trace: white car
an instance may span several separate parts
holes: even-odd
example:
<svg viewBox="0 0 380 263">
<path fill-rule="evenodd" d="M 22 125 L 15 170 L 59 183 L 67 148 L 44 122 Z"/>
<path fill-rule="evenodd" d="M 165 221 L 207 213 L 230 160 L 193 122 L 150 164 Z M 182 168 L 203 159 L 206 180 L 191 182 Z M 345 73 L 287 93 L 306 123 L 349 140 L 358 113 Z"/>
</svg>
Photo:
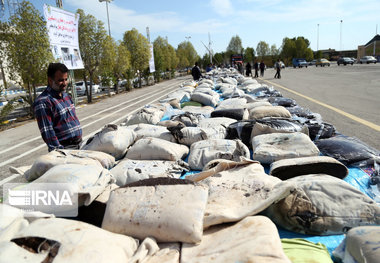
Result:
<svg viewBox="0 0 380 263">
<path fill-rule="evenodd" d="M 365 56 L 361 58 L 360 59 L 360 64 L 367 63 L 367 64 L 372 63 L 376 64 L 377 62 L 377 60 L 372 56 Z"/>
<path fill-rule="evenodd" d="M 36 87 L 36 97 L 37 97 L 48 87 L 46 86 L 40 86 Z"/>
<path fill-rule="evenodd" d="M 85 83 L 84 81 L 80 81 L 75 83 L 75 87 L 76 89 L 77 95 L 85 95 L 86 93 L 86 88 Z M 95 94 L 100 92 L 100 90 L 99 85 L 93 83 L 92 86 L 92 94 Z M 87 87 L 90 87 L 90 83 L 91 82 L 87 81 Z"/>
</svg>

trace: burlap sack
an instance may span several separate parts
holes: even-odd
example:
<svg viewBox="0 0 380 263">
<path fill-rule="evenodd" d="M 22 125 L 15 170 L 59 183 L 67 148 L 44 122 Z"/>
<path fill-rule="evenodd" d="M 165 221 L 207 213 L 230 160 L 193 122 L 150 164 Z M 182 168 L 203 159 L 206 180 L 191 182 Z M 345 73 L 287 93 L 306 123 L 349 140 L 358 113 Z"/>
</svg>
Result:
<svg viewBox="0 0 380 263">
<path fill-rule="evenodd" d="M 187 146 L 170 142 L 156 138 L 149 137 L 142 139 L 138 140 L 128 151 L 125 158 L 136 160 L 163 160 L 174 161 L 182 159 L 186 157 L 189 151 Z"/>
<path fill-rule="evenodd" d="M 311 174 L 326 174 L 342 179 L 348 175 L 348 169 L 342 163 L 338 161 L 333 158 L 325 156 L 316 156 L 312 157 L 306 157 L 287 159 L 280 160 L 272 163 L 270 167 L 270 174 L 281 179 L 282 180 L 286 180 L 297 176 Z"/>
<path fill-rule="evenodd" d="M 114 168 L 110 170 L 111 174 L 116 178 L 116 184 L 120 186 L 137 181 L 150 178 L 164 177 L 179 178 L 184 171 L 190 170 L 187 164 L 181 160 L 175 161 L 169 161 L 151 160 L 147 161 L 141 160 L 136 160 L 124 159 L 114 167 Z"/>
<path fill-rule="evenodd" d="M 314 156 L 319 156 L 319 151 L 318 149 L 308 136 L 299 132 L 294 133 L 275 133 L 259 135 L 252 138 L 253 159 L 265 164 L 269 164 L 275 161 L 292 158 Z"/>
<path fill-rule="evenodd" d="M 127 262 L 134 254 L 138 246 L 138 241 L 130 237 L 122 235 L 111 233 L 102 229 L 83 222 L 58 218 L 52 218 L 50 219 L 39 219 L 33 222 L 14 237 L 11 242 L 6 242 L 0 243 L 0 262 L 71 262 L 75 263 L 92 262 Z"/>
<path fill-rule="evenodd" d="M 250 119 L 260 119 L 266 117 L 274 117 L 287 118 L 291 118 L 291 114 L 290 113 L 285 107 L 279 106 L 258 106 L 260 107 L 256 107 L 251 110 L 249 116 Z"/>
<path fill-rule="evenodd" d="M 131 130 L 126 127 L 114 125 L 106 125 L 99 133 L 95 134 L 92 138 L 88 139 L 85 145 L 80 149 L 85 150 L 91 150 L 104 152 L 109 154 L 117 160 L 123 158 L 128 148 L 134 143 L 135 139 L 135 133 Z"/>
<path fill-rule="evenodd" d="M 194 114 L 201 114 L 205 117 L 207 118 L 210 117 L 211 113 L 214 109 L 213 107 L 207 106 L 200 107 L 194 106 L 186 106 L 181 109 L 185 112 L 188 112 Z"/>
<path fill-rule="evenodd" d="M 103 221 L 102 228 L 114 232 L 133 236 L 140 239 L 148 237 L 153 237 L 161 242 L 178 242 L 197 243 L 201 241 L 203 230 L 203 221 L 204 211 L 207 201 L 208 187 L 186 180 L 167 178 L 156 178 L 154 179 L 148 179 L 133 183 L 113 191 L 107 204 L 105 215 Z"/>
<path fill-rule="evenodd" d="M 250 111 L 255 108 L 262 106 L 272 106 L 271 103 L 268 102 L 268 101 L 262 100 L 264 101 L 260 101 L 249 103 L 246 104 L 246 108 Z"/>
<path fill-rule="evenodd" d="M 206 231 L 203 236 L 202 241 L 199 245 L 183 244 L 181 251 L 181 262 L 185 263 L 196 262 L 202 263 L 207 262 L 229 263 L 230 262 L 250 262 L 265 263 L 269 262 L 278 263 L 288 263 L 292 262 L 286 256 L 283 251 L 280 238 L 276 227 L 267 217 L 261 216 L 248 217 L 233 225 L 221 225 L 215 226 Z"/>
<path fill-rule="evenodd" d="M 201 103 L 202 105 L 215 107 L 217 104 L 219 100 L 219 96 L 217 93 L 213 95 L 208 94 L 199 92 L 194 92 L 191 96 L 191 100 L 194 101 Z"/>
<path fill-rule="evenodd" d="M 115 164 L 115 158 L 112 156 L 106 153 L 98 151 L 82 150 L 71 150 L 57 149 L 39 157 L 35 160 L 31 168 L 24 173 L 24 177 L 29 181 L 32 181 L 43 175 L 46 171 L 55 166 L 65 164 L 97 165 L 100 165 L 107 169 L 111 169 Z"/>
<path fill-rule="evenodd" d="M 240 160 L 240 157 L 244 157 L 249 158 L 250 154 L 248 147 L 243 144 L 240 140 L 213 139 L 209 139 L 193 143 L 190 148 L 190 153 L 188 158 L 188 162 L 191 169 L 196 170 L 202 170 L 205 165 L 210 161 L 216 159 L 222 159 L 238 161 Z"/>
<path fill-rule="evenodd" d="M 297 188 L 289 196 L 275 204 L 271 205 L 265 212 L 276 224 L 291 231 L 301 233 L 313 235 L 328 235 L 341 234 L 346 232 L 351 228 L 359 226 L 372 225 L 380 224 L 380 207 L 370 198 L 343 180 L 328 175 L 320 174 L 311 174 L 292 178 L 287 181 L 295 184 Z"/>
<path fill-rule="evenodd" d="M 262 211 L 272 204 L 286 197 L 294 188 L 293 184 L 284 182 L 277 178 L 266 174 L 263 167 L 257 162 L 246 159 L 240 162 L 236 162 L 221 160 L 214 160 L 206 165 L 213 168 L 185 178 L 195 181 L 200 181 L 209 187 L 209 196 L 206 208 L 204 220 L 204 228 L 221 223 L 238 221 L 245 217 L 256 214 Z"/>
</svg>

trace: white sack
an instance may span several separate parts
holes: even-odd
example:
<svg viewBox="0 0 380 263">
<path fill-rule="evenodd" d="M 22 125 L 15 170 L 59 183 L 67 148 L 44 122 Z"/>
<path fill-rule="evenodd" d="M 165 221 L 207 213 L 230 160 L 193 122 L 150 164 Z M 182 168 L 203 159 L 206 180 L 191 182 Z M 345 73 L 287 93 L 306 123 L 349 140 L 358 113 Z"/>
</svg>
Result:
<svg viewBox="0 0 380 263">
<path fill-rule="evenodd" d="M 220 102 L 218 106 L 217 106 L 215 110 L 226 109 L 232 109 L 241 108 L 245 108 L 246 103 L 247 105 L 247 100 L 244 98 L 230 98 L 232 99 L 227 99 Z"/>
<path fill-rule="evenodd" d="M 202 170 L 205 165 L 210 161 L 216 159 L 222 159 L 238 161 L 240 160 L 240 157 L 244 157 L 249 158 L 250 154 L 248 147 L 239 140 L 213 139 L 210 139 L 193 143 L 191 146 L 188 161 L 190 168 L 194 170 Z"/>
<path fill-rule="evenodd" d="M 163 160 L 174 161 L 182 159 L 186 157 L 189 151 L 188 147 L 184 145 L 179 144 L 170 142 L 156 138 L 149 137 L 142 139 L 138 140 L 128 151 L 125 158 L 136 160 Z"/>
<path fill-rule="evenodd" d="M 174 134 L 174 136 L 178 141 L 178 143 L 186 145 L 190 147 L 193 143 L 203 140 L 212 139 L 223 139 L 223 134 L 219 133 L 219 131 L 215 129 L 211 128 L 190 127 L 186 127 L 179 130 L 179 131 Z"/>
<path fill-rule="evenodd" d="M 283 159 L 287 159 L 300 157 L 317 156 L 320 154 L 318 149 L 308 136 L 303 133 L 297 132 L 295 133 L 276 133 L 259 135 L 252 138 L 253 159 L 265 164 L 269 164 L 275 161 Z"/>
<path fill-rule="evenodd" d="M 108 202 L 102 225 L 103 228 L 113 232 L 132 236 L 142 239 L 149 237 L 154 237 L 157 241 L 164 242 L 178 242 L 197 243 L 201 241 L 203 230 L 203 219 L 204 211 L 207 201 L 208 191 L 207 187 L 187 180 L 167 178 L 156 178 L 154 179 L 148 179 L 133 183 L 113 191 Z"/>
<path fill-rule="evenodd" d="M 86 262 L 115 262 L 125 263 L 132 257 L 138 246 L 138 241 L 130 237 L 122 235 L 111 233 L 102 229 L 83 222 L 58 218 L 53 218 L 49 219 L 40 219 L 35 221 L 14 237 L 19 239 L 19 242 L 26 245 L 25 238 L 32 237 L 41 238 L 40 253 L 33 253 L 19 246 L 12 242 L 0 243 L 0 254 L 1 252 L 0 262 L 41 262 L 48 257 L 48 250 L 43 250 L 43 247 L 48 247 L 51 251 L 50 259 L 54 262 L 58 263 L 63 262 L 81 263 Z M 53 243 L 49 247 L 49 242 Z"/>
<path fill-rule="evenodd" d="M 125 154 L 129 146 L 132 145 L 135 140 L 135 133 L 131 130 L 124 126 L 110 125 L 106 125 L 100 132 L 96 134 L 91 138 L 87 140 L 86 145 L 82 146 L 82 150 L 91 150 L 104 152 L 109 154 L 117 159 L 121 159 Z"/>
<path fill-rule="evenodd" d="M 240 162 L 236 162 L 223 160 L 215 160 L 205 165 L 212 168 L 199 173 L 185 177 L 194 181 L 200 181 L 209 187 L 209 196 L 206 208 L 204 220 L 204 228 L 218 224 L 238 221 L 248 216 L 257 214 L 276 202 L 288 196 L 294 188 L 293 184 L 284 182 L 277 178 L 266 174 L 263 167 L 257 162 L 246 159 Z"/>
<path fill-rule="evenodd" d="M 160 121 L 164 114 L 164 108 L 149 107 L 145 107 L 131 115 L 125 120 L 126 125 L 130 125 L 137 124 L 141 123 L 156 124 Z"/>
<path fill-rule="evenodd" d="M 221 117 L 218 117 L 214 118 L 208 118 L 200 120 L 198 124 L 198 127 L 203 128 L 212 128 L 218 130 L 219 133 L 221 134 L 220 137 L 225 138 L 227 132 L 226 130 L 228 126 L 232 123 L 236 122 L 236 120 L 231 118 Z"/>
<path fill-rule="evenodd" d="M 197 102 L 201 103 L 202 105 L 215 107 L 217 104 L 219 100 L 219 94 L 211 95 L 203 93 L 198 92 L 191 94 L 191 100 Z"/>
<path fill-rule="evenodd" d="M 173 161 L 167 161 L 151 160 L 147 161 L 141 160 L 136 160 L 124 159 L 114 167 L 114 168 L 110 170 L 111 174 L 116 178 L 116 184 L 120 186 L 137 181 L 150 178 L 165 177 L 179 178 L 183 171 L 188 171 L 188 165 L 181 160 L 175 162 Z"/>
<path fill-rule="evenodd" d="M 152 137 L 161 139 L 172 142 L 176 142 L 176 140 L 167 128 L 163 126 L 154 125 L 152 124 L 147 124 L 144 123 L 135 125 L 130 126 L 126 126 L 131 129 L 135 132 L 136 136 L 136 140 L 142 139 L 143 138 Z"/>
<path fill-rule="evenodd" d="M 68 190 L 72 193 L 78 193 L 79 203 L 83 202 L 87 207 L 99 194 L 101 194 L 107 186 L 115 182 L 115 180 L 109 171 L 105 169 L 98 165 L 87 165 L 87 166 L 75 164 L 64 164 L 53 167 L 49 170 L 43 175 L 37 179 L 32 182 L 32 184 L 37 183 L 71 183 L 72 187 Z"/>
<path fill-rule="evenodd" d="M 248 217 L 233 225 L 222 225 L 213 227 L 205 232 L 202 241 L 199 245 L 183 244 L 181 251 L 181 262 L 185 263 L 200 262 L 198 263 L 209 262 L 228 263 L 232 262 L 285 263 L 291 263 L 284 253 L 279 235 L 276 227 L 267 217 L 261 216 Z"/>
<path fill-rule="evenodd" d="M 65 164 L 97 165 L 100 165 L 105 168 L 108 169 L 112 168 L 115 164 L 115 158 L 112 156 L 106 153 L 98 151 L 84 150 L 71 150 L 57 149 L 39 157 L 35 160 L 31 168 L 24 173 L 24 177 L 29 181 L 32 181 L 43 175 L 46 171 L 55 166 Z"/>
</svg>

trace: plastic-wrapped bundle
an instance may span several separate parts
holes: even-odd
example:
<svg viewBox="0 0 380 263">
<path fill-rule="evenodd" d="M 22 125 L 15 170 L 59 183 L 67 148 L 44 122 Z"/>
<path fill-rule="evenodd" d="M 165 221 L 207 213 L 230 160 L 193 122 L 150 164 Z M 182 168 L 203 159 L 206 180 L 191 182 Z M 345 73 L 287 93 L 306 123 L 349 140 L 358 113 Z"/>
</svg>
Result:
<svg viewBox="0 0 380 263">
<path fill-rule="evenodd" d="M 284 133 L 301 132 L 307 135 L 309 135 L 308 128 L 307 126 L 295 120 L 288 119 L 284 118 L 264 118 L 262 119 L 258 119 L 255 124 L 252 131 L 252 138 L 255 136 L 263 134 L 274 133 Z"/>
<path fill-rule="evenodd" d="M 251 141 L 251 135 L 253 127 L 256 122 L 256 120 L 246 120 L 248 121 L 243 121 L 235 122 L 229 125 L 227 129 L 227 132 L 226 139 L 240 139 L 247 147 L 252 148 Z"/>
<path fill-rule="evenodd" d="M 319 122 L 321 123 L 308 121 L 305 123 L 308 127 L 309 131 L 309 135 L 312 140 L 324 139 L 329 138 L 335 135 L 336 134 L 336 130 L 334 126 L 331 124 L 324 122 Z"/>
<path fill-rule="evenodd" d="M 319 149 L 323 154 L 334 158 L 346 165 L 358 166 L 360 167 L 370 165 L 374 163 L 374 161 L 380 162 L 380 152 L 377 150 L 370 147 L 362 142 L 356 138 L 344 136 L 337 136 L 332 138 L 317 140 L 315 143 Z"/>
<path fill-rule="evenodd" d="M 216 110 L 211 113 L 211 117 L 224 117 L 231 118 L 237 120 L 243 120 L 248 119 L 248 114 L 249 116 L 248 110 L 247 110 L 243 108 L 232 108 L 230 109 L 224 109 Z"/>
<path fill-rule="evenodd" d="M 268 100 L 272 105 L 277 106 L 292 107 L 297 105 L 296 101 L 292 99 L 283 97 L 270 97 Z"/>
</svg>

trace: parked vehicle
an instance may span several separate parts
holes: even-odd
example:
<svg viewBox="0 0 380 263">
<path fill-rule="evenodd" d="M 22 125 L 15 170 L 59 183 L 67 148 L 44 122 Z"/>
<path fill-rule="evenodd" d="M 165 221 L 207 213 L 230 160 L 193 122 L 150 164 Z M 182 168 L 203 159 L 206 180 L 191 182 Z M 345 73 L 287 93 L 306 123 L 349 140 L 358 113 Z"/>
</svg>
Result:
<svg viewBox="0 0 380 263">
<path fill-rule="evenodd" d="M 299 68 L 304 67 L 306 67 L 307 69 L 308 64 L 305 59 L 301 58 L 293 58 L 292 63 L 294 68 L 299 67 Z"/>
<path fill-rule="evenodd" d="M 337 61 L 337 65 L 339 66 L 341 64 L 345 65 L 349 64 L 353 65 L 354 63 L 354 62 L 351 58 L 347 57 L 340 57 Z"/>
<path fill-rule="evenodd" d="M 36 96 L 38 97 L 47 87 L 48 86 L 40 86 L 36 87 Z"/>
<path fill-rule="evenodd" d="M 367 64 L 372 63 L 376 64 L 377 62 L 377 60 L 372 56 L 365 56 L 361 58 L 360 59 L 360 64 L 367 63 Z"/>
<path fill-rule="evenodd" d="M 315 59 L 311 61 L 310 60 L 309 65 L 315 65 L 317 60 Z"/>
<path fill-rule="evenodd" d="M 327 59 L 321 58 L 323 59 L 319 59 L 317 60 L 315 66 L 316 64 L 316 68 L 318 65 L 322 67 L 326 66 L 330 66 L 330 61 L 327 60 Z"/>
<path fill-rule="evenodd" d="M 357 59 L 353 57 L 350 58 L 352 59 L 354 63 L 357 63 Z"/>
<path fill-rule="evenodd" d="M 80 81 L 75 83 L 75 87 L 76 89 L 77 95 L 85 95 L 86 93 L 86 88 L 85 83 L 84 81 Z M 96 94 L 96 93 L 100 92 L 99 85 L 93 83 L 92 86 L 92 94 Z M 90 83 L 91 82 L 87 81 L 87 87 L 90 87 Z"/>
</svg>

